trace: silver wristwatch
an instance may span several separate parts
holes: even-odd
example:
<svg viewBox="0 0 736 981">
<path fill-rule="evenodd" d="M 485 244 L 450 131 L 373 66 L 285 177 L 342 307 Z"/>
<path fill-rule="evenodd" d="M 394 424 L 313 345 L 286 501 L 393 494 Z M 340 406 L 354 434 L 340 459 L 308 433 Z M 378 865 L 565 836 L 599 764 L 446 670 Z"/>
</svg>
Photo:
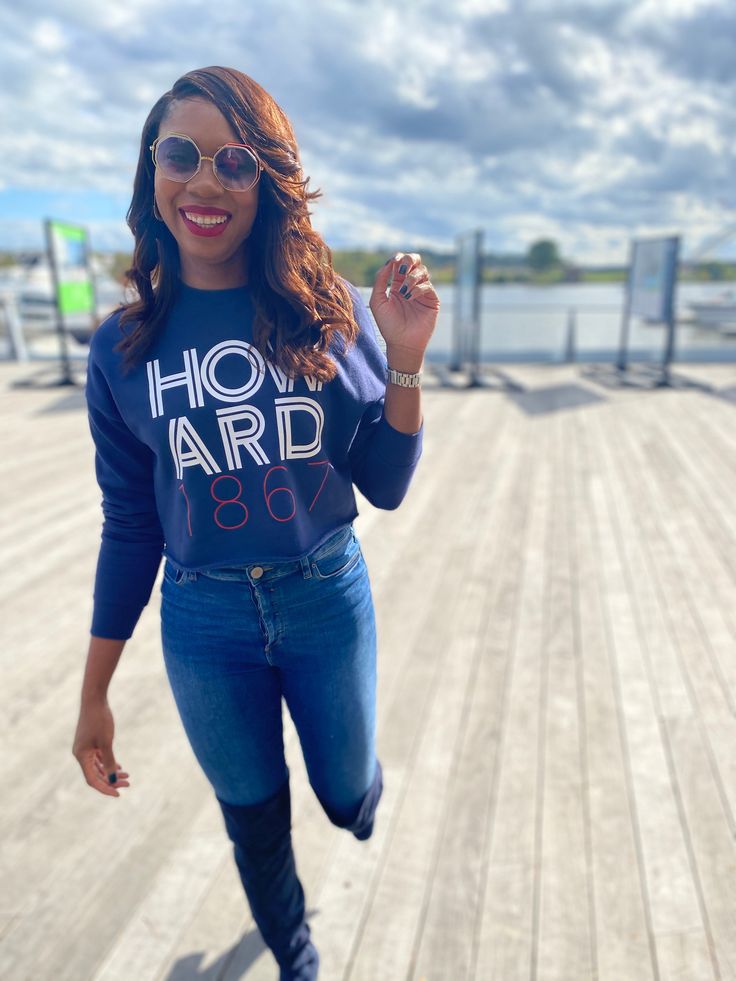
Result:
<svg viewBox="0 0 736 981">
<path fill-rule="evenodd" d="M 422 372 L 413 373 L 401 372 L 389 367 L 388 370 L 388 381 L 402 387 L 419 387 L 422 375 Z"/>
</svg>

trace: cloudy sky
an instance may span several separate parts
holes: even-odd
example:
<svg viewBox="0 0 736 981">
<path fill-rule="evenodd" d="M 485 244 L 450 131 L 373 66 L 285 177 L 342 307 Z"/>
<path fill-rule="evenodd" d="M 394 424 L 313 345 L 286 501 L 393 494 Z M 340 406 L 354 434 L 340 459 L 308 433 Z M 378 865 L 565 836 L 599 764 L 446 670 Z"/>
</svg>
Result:
<svg viewBox="0 0 736 981">
<path fill-rule="evenodd" d="M 0 124 L 4 149 L 0 185 L 0 248 L 42 247 L 42 220 L 46 215 L 88 224 L 94 247 L 129 249 L 133 240 L 125 224 L 142 124 L 154 101 L 186 70 L 217 63 L 241 69 L 263 85 L 289 115 L 298 138 L 304 171 L 325 196 L 313 206 L 313 223 L 332 247 L 451 248 L 457 232 L 482 227 L 488 251 L 520 252 L 541 235 L 555 238 L 565 256 L 585 263 L 624 262 L 629 235 L 681 232 L 686 256 L 711 236 L 736 223 L 736 2 L 732 0 L 408 0 L 283 0 L 279 3 L 187 0 L 88 0 L 0 0 Z M 735 243 L 718 247 L 718 257 L 736 255 Z"/>
</svg>

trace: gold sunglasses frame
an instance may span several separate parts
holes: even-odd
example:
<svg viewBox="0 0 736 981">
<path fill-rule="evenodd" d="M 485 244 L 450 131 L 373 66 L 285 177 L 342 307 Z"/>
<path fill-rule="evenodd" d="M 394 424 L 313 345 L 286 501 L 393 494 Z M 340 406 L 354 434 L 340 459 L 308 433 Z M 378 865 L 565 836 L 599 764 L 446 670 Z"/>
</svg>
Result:
<svg viewBox="0 0 736 981">
<path fill-rule="evenodd" d="M 252 190 L 259 181 L 261 173 L 264 169 L 254 149 L 249 145 L 232 142 L 225 144 L 218 149 L 213 156 L 204 155 L 194 140 L 186 134 L 168 133 L 163 136 L 157 137 L 149 147 L 152 157 L 154 167 L 158 168 L 157 155 L 159 144 L 170 137 L 176 137 L 187 140 L 194 146 L 199 155 L 199 161 L 196 171 L 189 177 L 184 180 L 178 180 L 177 178 L 165 176 L 165 179 L 172 180 L 178 183 L 187 183 L 200 172 L 203 160 L 211 161 L 214 176 L 225 190 L 237 193 Z M 253 183 L 246 188 L 229 188 L 225 186 L 220 178 L 214 165 L 214 159 L 220 151 L 229 147 L 236 147 L 248 150 L 255 160 L 257 167 L 256 175 Z"/>
</svg>

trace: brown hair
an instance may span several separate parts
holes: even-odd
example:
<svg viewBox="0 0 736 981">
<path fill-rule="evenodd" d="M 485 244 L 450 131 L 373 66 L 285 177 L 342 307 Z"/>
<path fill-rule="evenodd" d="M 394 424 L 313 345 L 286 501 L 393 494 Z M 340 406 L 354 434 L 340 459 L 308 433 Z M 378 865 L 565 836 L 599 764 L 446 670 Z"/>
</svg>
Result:
<svg viewBox="0 0 736 981">
<path fill-rule="evenodd" d="M 299 160 L 297 144 L 288 118 L 270 95 L 250 77 L 234 69 L 214 66 L 185 73 L 153 106 L 144 124 L 132 199 L 126 218 L 135 240 L 132 265 L 125 275 L 139 297 L 125 306 L 119 324 L 135 322 L 136 326 L 115 348 L 124 352 L 124 371 L 139 363 L 165 321 L 178 292 L 180 264 L 177 243 L 165 224 L 154 217 L 154 166 L 149 149 L 171 104 L 176 100 L 198 97 L 211 101 L 228 121 L 239 140 L 254 147 L 263 167 L 260 179 L 258 212 L 247 242 L 248 283 L 254 305 L 253 344 L 291 377 L 308 374 L 324 382 L 333 379 L 338 367 L 328 352 L 333 335 L 346 351 L 355 340 L 359 330 L 353 314 L 352 299 L 346 283 L 333 271 L 331 251 L 319 234 L 312 229 L 307 204 L 322 195 L 321 190 L 308 191 Z"/>
</svg>

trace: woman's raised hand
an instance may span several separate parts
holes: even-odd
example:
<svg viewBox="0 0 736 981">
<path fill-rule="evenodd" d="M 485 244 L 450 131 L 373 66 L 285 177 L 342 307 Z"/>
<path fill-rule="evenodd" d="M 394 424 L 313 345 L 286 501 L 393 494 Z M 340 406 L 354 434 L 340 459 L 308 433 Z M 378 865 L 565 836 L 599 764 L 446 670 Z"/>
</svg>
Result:
<svg viewBox="0 0 736 981">
<path fill-rule="evenodd" d="M 396 253 L 377 273 L 369 304 L 377 325 L 389 349 L 400 349 L 422 356 L 434 331 L 440 307 L 440 300 L 430 280 L 427 268 L 422 262 L 420 254 Z M 389 280 L 391 280 L 391 288 L 387 295 Z"/>
</svg>

